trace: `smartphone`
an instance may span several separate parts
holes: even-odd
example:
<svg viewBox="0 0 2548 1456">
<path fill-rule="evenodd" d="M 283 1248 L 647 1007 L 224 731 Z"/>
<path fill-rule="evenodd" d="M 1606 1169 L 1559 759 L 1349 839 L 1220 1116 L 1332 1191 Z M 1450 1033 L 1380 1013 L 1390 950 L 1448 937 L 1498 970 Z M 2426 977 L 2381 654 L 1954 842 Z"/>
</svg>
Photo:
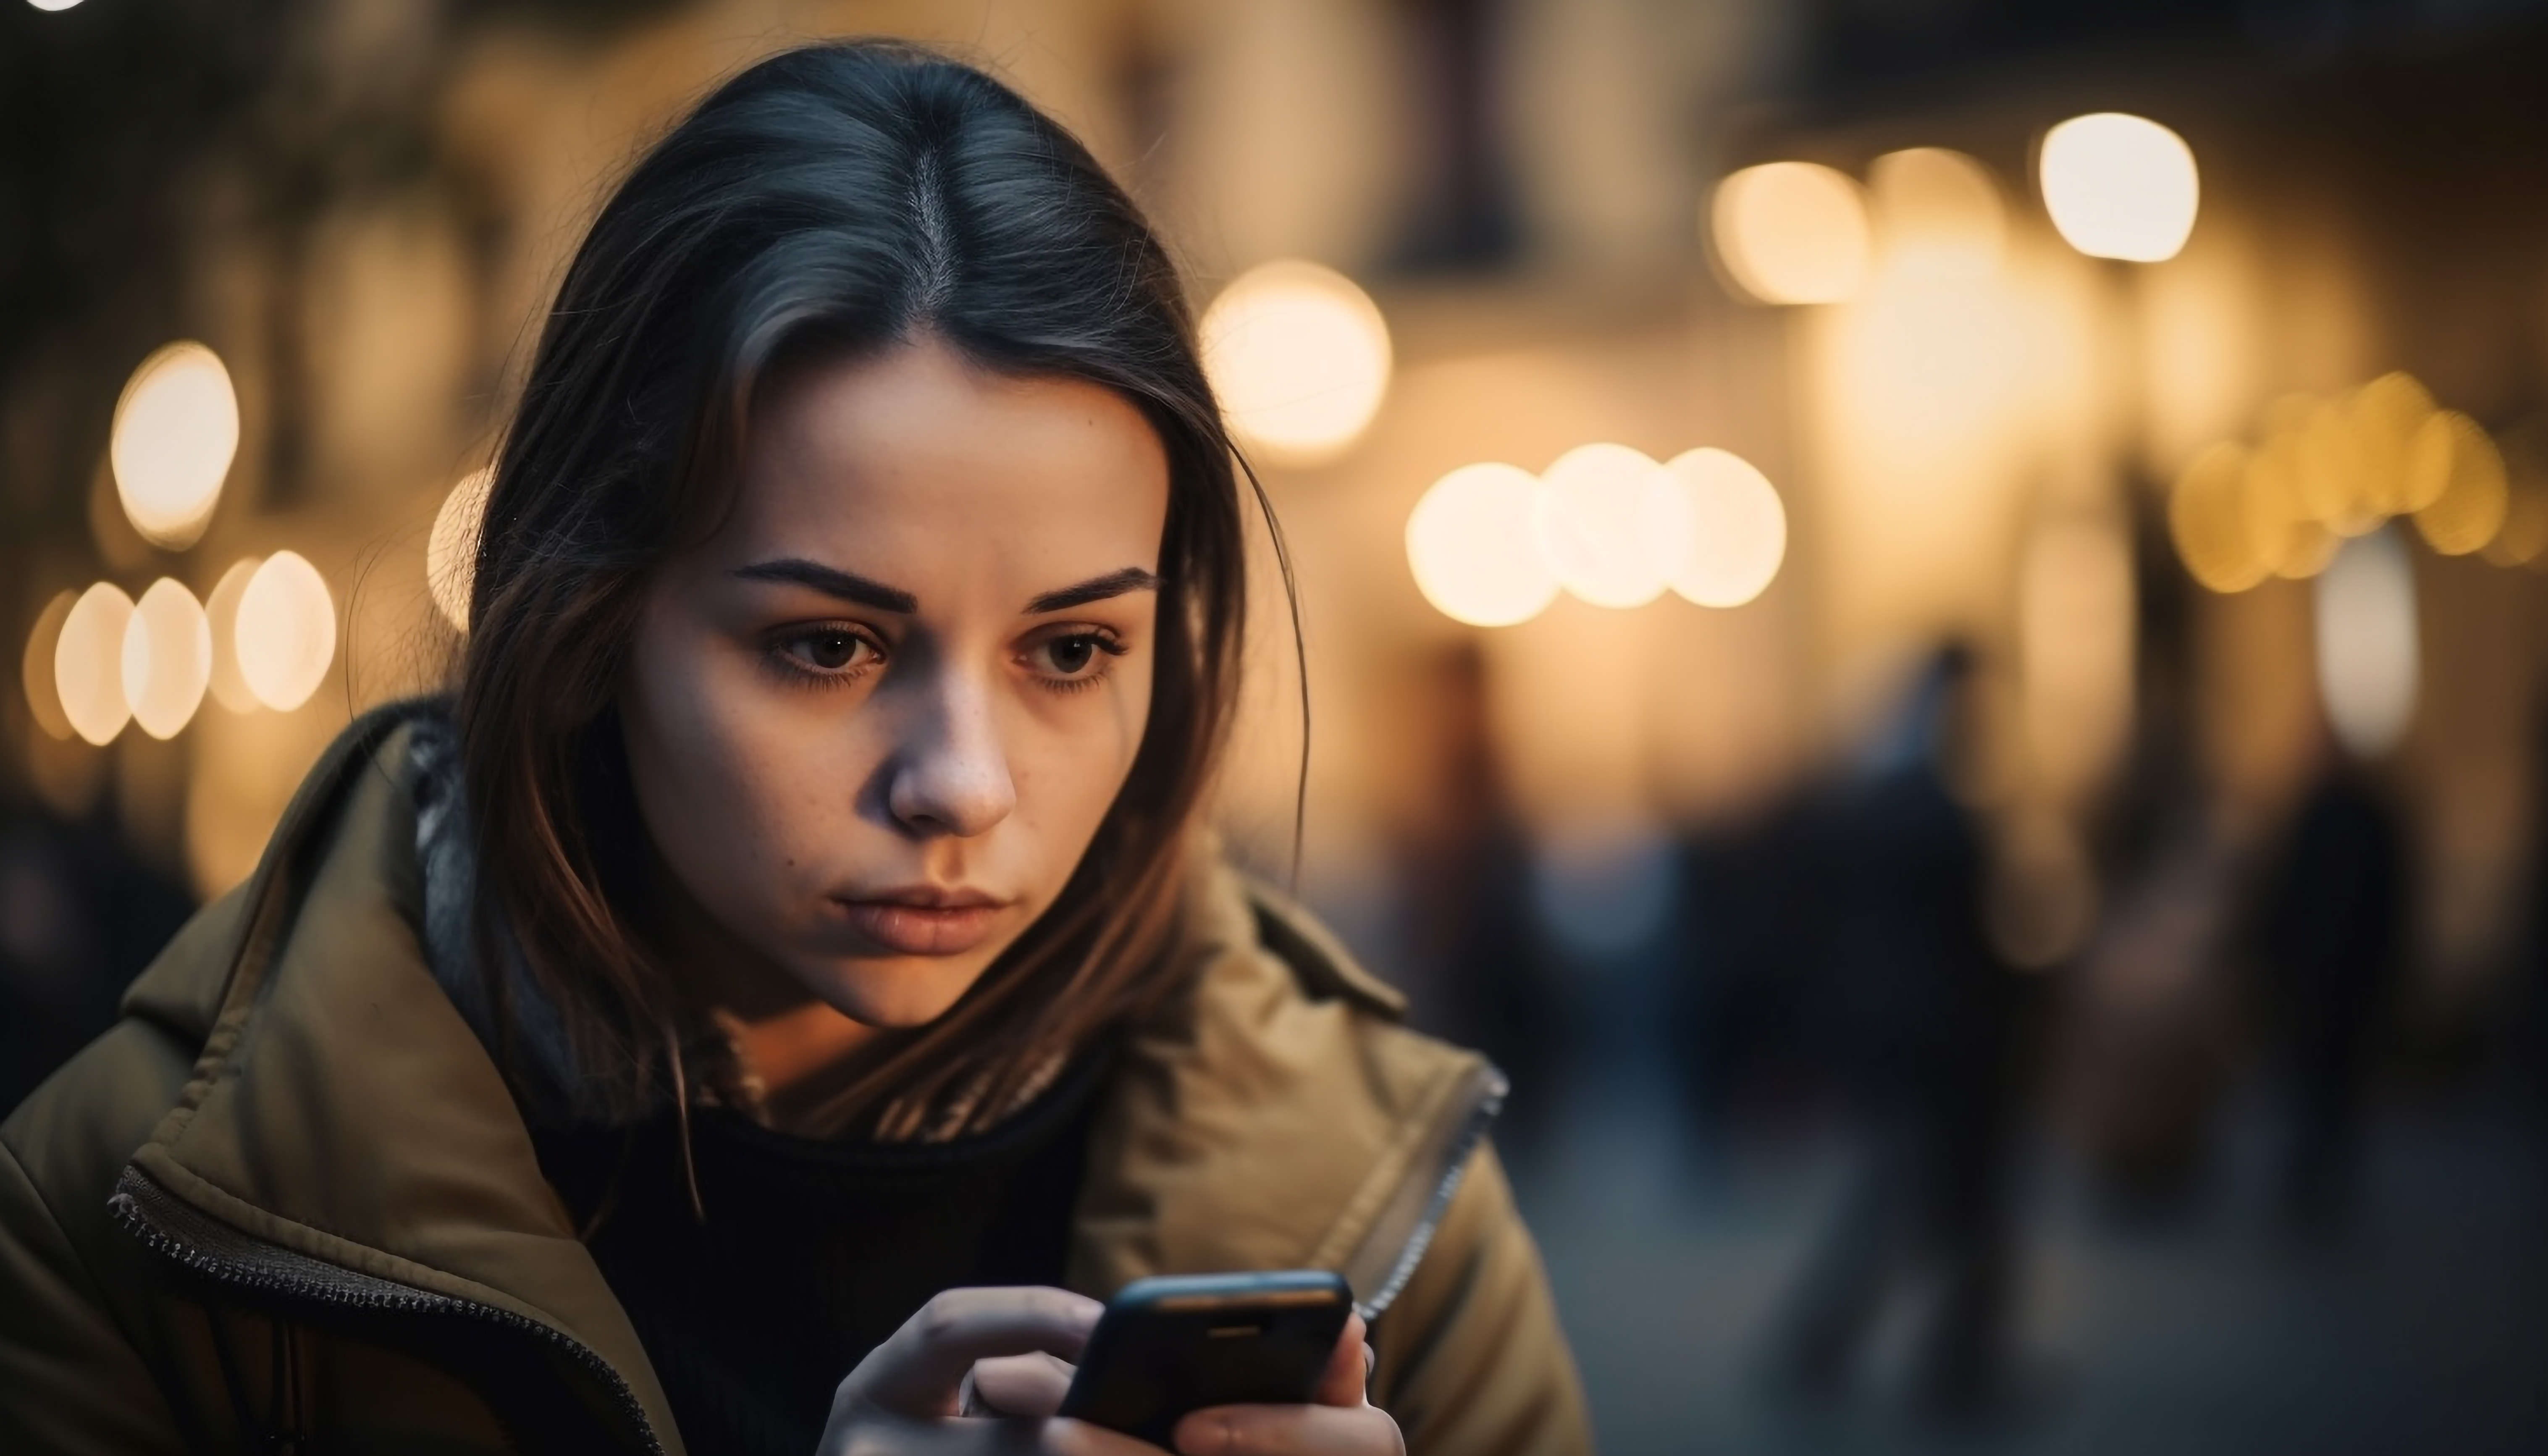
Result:
<svg viewBox="0 0 2548 1456">
<path fill-rule="evenodd" d="M 1177 1421 L 1195 1410 L 1230 1404 L 1304 1404 L 1312 1401 L 1352 1310 L 1351 1294 L 1341 1277 L 1321 1269 L 1142 1278 L 1125 1286 L 1108 1305 L 1084 1349 L 1059 1413 L 1115 1429 L 1167 1449 Z"/>
</svg>

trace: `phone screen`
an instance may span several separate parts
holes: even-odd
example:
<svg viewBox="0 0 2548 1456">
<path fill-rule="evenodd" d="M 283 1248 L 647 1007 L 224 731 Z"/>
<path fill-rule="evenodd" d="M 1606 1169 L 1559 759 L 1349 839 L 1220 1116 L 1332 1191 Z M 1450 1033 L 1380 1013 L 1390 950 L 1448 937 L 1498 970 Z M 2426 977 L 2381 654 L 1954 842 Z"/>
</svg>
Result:
<svg viewBox="0 0 2548 1456">
<path fill-rule="evenodd" d="M 1352 1309 L 1351 1295 L 1342 1278 L 1325 1270 L 1154 1277 L 1128 1284 L 1110 1303 L 1090 1338 L 1059 1413 L 1101 1424 L 1166 1448 L 1177 1421 L 1192 1410 L 1231 1404 L 1299 1404 L 1311 1401 Z"/>
</svg>

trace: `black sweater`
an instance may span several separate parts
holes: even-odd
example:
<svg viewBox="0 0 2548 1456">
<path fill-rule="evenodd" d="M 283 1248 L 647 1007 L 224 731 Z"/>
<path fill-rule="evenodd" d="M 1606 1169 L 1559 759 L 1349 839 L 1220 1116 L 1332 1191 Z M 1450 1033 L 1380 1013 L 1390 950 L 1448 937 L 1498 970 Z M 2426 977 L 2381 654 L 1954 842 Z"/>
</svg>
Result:
<svg viewBox="0 0 2548 1456">
<path fill-rule="evenodd" d="M 586 1243 L 628 1314 L 662 1383 L 685 1444 L 694 1452 L 813 1456 L 839 1380 L 937 1292 L 957 1286 L 1059 1285 L 1095 1091 L 1109 1057 L 1086 1054 L 1038 1100 L 990 1132 L 940 1143 L 822 1142 L 775 1134 L 728 1111 L 695 1109 L 689 1122 L 704 1223 L 695 1218 L 683 1180 L 677 1124 L 669 1114 L 629 1130 L 534 1133 L 543 1169 L 586 1233 Z"/>
</svg>

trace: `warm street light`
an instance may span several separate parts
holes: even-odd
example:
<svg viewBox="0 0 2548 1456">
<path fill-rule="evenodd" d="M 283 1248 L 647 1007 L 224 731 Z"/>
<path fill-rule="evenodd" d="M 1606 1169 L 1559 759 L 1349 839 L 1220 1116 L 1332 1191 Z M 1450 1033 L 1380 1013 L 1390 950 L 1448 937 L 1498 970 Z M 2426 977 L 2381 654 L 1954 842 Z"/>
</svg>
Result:
<svg viewBox="0 0 2548 1456">
<path fill-rule="evenodd" d="M 427 540 L 426 581 L 431 597 L 446 620 L 457 630 L 467 631 L 477 547 L 494 476 L 492 467 L 473 472 L 452 488 L 436 514 Z"/>
<path fill-rule="evenodd" d="M 1717 257 L 1740 290 L 1759 302 L 1776 305 L 1828 304 L 1846 301 L 1861 292 L 1870 272 L 1873 248 L 1866 206 L 1859 183 L 1831 167 L 1799 161 L 1782 161 L 1748 167 L 1720 181 L 1710 203 L 1710 225 Z"/>
<path fill-rule="evenodd" d="M 1988 170 L 1975 158 L 1953 149 L 1923 146 L 1878 155 L 1870 166 L 1868 183 L 1882 267 L 1889 272 L 1928 278 L 1985 278 L 1999 267 L 2006 247 L 2007 219 L 2002 192 Z"/>
<path fill-rule="evenodd" d="M 1672 503 L 1653 520 L 1652 549 L 1674 592 L 1697 605 L 1722 608 L 1742 605 L 1758 596 L 1775 577 L 1782 562 L 1787 539 L 1786 515 L 1775 490 L 1762 472 L 1737 455 L 1712 447 L 1700 447 L 1676 456 L 1664 466 L 1671 489 L 1659 499 Z"/>
<path fill-rule="evenodd" d="M 2045 137 L 2040 158 L 2040 179 L 2046 206 L 2057 230 L 2075 249 L 2090 256 L 2148 263 L 2171 259 L 2183 246 L 2195 222 L 2199 203 L 2198 173 L 2191 149 L 2175 132 L 2147 119 L 2120 113 L 2101 113 L 2071 119 L 2053 128 Z"/>
<path fill-rule="evenodd" d="M 229 375 L 218 355 L 200 342 L 173 343 L 153 353 L 136 369 L 117 407 L 109 454 L 122 504 L 137 532 L 153 544 L 174 551 L 194 544 L 206 527 L 239 444 L 240 424 L 236 395 Z"/>
<path fill-rule="evenodd" d="M 307 559 L 287 549 L 267 558 L 254 572 L 240 594 L 234 632 L 240 675 L 259 702 L 280 712 L 297 708 L 317 690 L 332 661 L 336 643 L 335 604 L 322 577 Z"/>
<path fill-rule="evenodd" d="M 212 641 L 205 610 L 190 591 L 173 579 L 161 578 L 144 592 L 128 623 L 121 646 L 121 682 L 135 721 L 150 737 L 166 740 L 182 730 L 194 715 L 207 689 L 211 671 Z"/>
<path fill-rule="evenodd" d="M 110 583 L 93 584 L 74 603 L 64 621 L 54 652 L 55 690 L 63 713 L 80 737 L 93 745 L 104 746 L 118 736 L 132 715 L 124 689 L 122 670 L 124 636 L 135 610 L 131 597 Z"/>
<path fill-rule="evenodd" d="M 236 713 L 254 712 L 261 704 L 241 672 L 237 627 L 240 601 L 263 560 L 250 555 L 235 562 L 225 572 L 206 600 L 206 612 L 213 648 L 208 690 L 223 707 Z"/>
<path fill-rule="evenodd" d="M 1460 467 L 1437 480 L 1417 502 L 1407 524 L 1407 548 L 1410 570 L 1425 600 L 1452 619 L 1475 626 L 1508 626 L 1536 617 L 1558 593 L 1559 582 L 1537 538 L 1537 506 L 1545 488 L 1535 476 L 1511 464 L 1485 463 Z"/>
<path fill-rule="evenodd" d="M 1243 442 L 1281 464 L 1312 465 L 1336 456 L 1355 440 L 1375 416 L 1388 387 L 1393 357 L 1387 324 L 1370 298 L 1354 282 L 1329 269 L 1303 261 L 1282 261 L 1249 270 L 1221 294 L 1206 311 L 1199 330 L 1206 366 L 1233 428 Z"/>
<path fill-rule="evenodd" d="M 1589 604 L 1617 608 L 1640 606 L 1661 594 L 1667 587 L 1665 568 L 1652 549 L 1656 495 L 1670 490 L 1670 479 L 1650 456 L 1622 444 L 1599 442 L 1579 446 L 1560 456 L 1542 475 L 1545 490 L 1538 502 L 1541 545 L 1566 590 Z"/>
</svg>

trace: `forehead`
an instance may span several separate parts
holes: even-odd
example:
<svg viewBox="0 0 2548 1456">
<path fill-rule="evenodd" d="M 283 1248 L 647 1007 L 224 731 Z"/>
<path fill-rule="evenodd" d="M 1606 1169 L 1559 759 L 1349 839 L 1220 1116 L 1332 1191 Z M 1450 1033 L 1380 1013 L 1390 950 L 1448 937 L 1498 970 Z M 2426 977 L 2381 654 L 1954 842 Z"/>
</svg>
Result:
<svg viewBox="0 0 2548 1456">
<path fill-rule="evenodd" d="M 1145 416 L 1121 394 L 1085 381 L 1052 376 L 1012 377 L 977 368 L 932 338 L 864 359 L 799 368 L 778 382 L 755 413 L 742 455 L 733 509 L 707 548 L 722 567 L 777 556 L 809 557 L 913 592 L 928 606 L 994 589 L 1003 600 L 1127 567 L 1155 570 L 1166 511 L 1168 477 L 1164 448 Z"/>
</svg>

